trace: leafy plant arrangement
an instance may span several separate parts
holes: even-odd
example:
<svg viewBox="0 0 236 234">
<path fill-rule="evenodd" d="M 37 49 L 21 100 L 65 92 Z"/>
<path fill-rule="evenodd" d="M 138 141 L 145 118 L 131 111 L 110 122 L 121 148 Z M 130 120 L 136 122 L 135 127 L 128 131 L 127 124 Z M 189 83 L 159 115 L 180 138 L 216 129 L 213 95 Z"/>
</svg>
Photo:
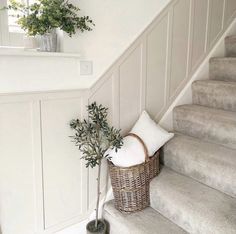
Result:
<svg viewBox="0 0 236 234">
<path fill-rule="evenodd" d="M 123 140 L 119 130 L 109 126 L 107 118 L 108 112 L 108 108 L 103 107 L 102 105 L 97 105 L 95 101 L 87 107 L 88 115 L 88 120 L 84 120 L 74 119 L 70 122 L 70 126 L 75 132 L 74 136 L 71 136 L 75 144 L 82 153 L 82 157 L 86 162 L 86 167 L 94 168 L 94 167 L 98 166 L 97 189 L 96 219 L 96 220 L 91 222 L 87 225 L 87 229 L 93 233 L 95 232 L 100 233 L 103 223 L 98 220 L 98 213 L 100 197 L 101 192 L 100 189 L 101 163 L 103 158 L 109 158 L 108 149 L 114 149 L 117 151 L 123 144 Z"/>
<path fill-rule="evenodd" d="M 62 30 L 67 33 L 71 37 L 78 29 L 82 32 L 87 31 L 91 31 L 94 24 L 92 20 L 89 16 L 79 16 L 78 14 L 80 10 L 78 7 L 72 4 L 67 0 L 37 0 L 36 3 L 32 4 L 28 6 L 15 0 L 10 0 L 10 5 L 2 9 L 7 9 L 15 12 L 14 16 L 17 17 L 17 22 L 19 25 L 29 36 L 42 35 L 49 33 L 54 29 L 58 28 Z"/>
</svg>

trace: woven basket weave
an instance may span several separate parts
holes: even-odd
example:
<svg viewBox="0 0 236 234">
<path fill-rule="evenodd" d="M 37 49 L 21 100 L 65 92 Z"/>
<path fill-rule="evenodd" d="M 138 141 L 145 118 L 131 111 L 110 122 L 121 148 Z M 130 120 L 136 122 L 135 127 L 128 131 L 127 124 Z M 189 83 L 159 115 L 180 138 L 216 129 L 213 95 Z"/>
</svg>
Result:
<svg viewBox="0 0 236 234">
<path fill-rule="evenodd" d="M 142 139 L 135 134 L 131 133 L 126 136 L 131 136 L 136 138 L 142 145 L 144 149 L 145 155 L 145 162 L 141 164 L 130 167 L 119 167 L 115 166 L 110 162 L 108 162 L 111 181 L 114 196 L 115 200 L 115 207 L 120 211 L 129 213 L 139 211 L 149 206 L 150 204 L 150 194 L 149 190 L 150 180 L 156 176 L 159 172 L 159 150 L 153 157 L 149 158 L 147 148 Z"/>
</svg>

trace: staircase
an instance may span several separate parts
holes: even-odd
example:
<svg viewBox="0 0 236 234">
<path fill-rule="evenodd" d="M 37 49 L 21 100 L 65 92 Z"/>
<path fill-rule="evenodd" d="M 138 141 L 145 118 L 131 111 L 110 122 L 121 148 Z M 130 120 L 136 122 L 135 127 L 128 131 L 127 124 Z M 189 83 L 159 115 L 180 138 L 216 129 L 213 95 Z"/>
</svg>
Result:
<svg viewBox="0 0 236 234">
<path fill-rule="evenodd" d="M 137 213 L 128 215 L 121 213 L 114 208 L 112 200 L 105 205 L 105 218 L 110 222 L 111 228 L 111 234 L 177 234 L 181 233 L 208 234 L 236 234 L 236 36 L 230 36 L 225 39 L 226 51 L 226 57 L 222 58 L 214 58 L 210 59 L 209 80 L 202 80 L 196 81 L 192 84 L 193 104 L 187 105 L 177 106 L 174 110 L 173 116 L 175 136 L 171 141 L 167 143 L 163 149 L 162 161 L 163 165 L 160 175 L 151 181 L 151 207 Z"/>
</svg>

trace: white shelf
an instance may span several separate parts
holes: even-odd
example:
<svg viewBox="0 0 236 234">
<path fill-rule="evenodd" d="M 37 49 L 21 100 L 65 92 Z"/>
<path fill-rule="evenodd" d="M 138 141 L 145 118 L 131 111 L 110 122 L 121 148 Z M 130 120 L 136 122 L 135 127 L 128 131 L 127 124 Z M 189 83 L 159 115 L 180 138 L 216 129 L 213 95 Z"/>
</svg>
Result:
<svg viewBox="0 0 236 234">
<path fill-rule="evenodd" d="M 71 53 L 53 52 L 41 52 L 36 50 L 38 49 L 27 50 L 22 47 L 4 47 L 0 46 L 0 56 L 10 56 L 33 57 L 53 57 L 72 58 L 80 58 L 81 56 L 80 54 L 76 53 Z"/>
</svg>

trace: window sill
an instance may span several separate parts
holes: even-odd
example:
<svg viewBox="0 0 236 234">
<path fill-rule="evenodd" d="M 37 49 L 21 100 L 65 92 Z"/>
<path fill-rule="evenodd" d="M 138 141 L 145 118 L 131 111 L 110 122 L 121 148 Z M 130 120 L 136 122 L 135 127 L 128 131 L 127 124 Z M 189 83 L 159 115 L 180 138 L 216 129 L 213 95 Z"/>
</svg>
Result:
<svg viewBox="0 0 236 234">
<path fill-rule="evenodd" d="M 53 52 L 41 52 L 36 50 L 38 49 L 25 49 L 22 47 L 8 47 L 0 46 L 0 56 L 12 56 L 31 57 L 53 57 L 72 58 L 79 58 L 81 57 L 80 54 L 75 53 L 71 53 Z"/>
</svg>

